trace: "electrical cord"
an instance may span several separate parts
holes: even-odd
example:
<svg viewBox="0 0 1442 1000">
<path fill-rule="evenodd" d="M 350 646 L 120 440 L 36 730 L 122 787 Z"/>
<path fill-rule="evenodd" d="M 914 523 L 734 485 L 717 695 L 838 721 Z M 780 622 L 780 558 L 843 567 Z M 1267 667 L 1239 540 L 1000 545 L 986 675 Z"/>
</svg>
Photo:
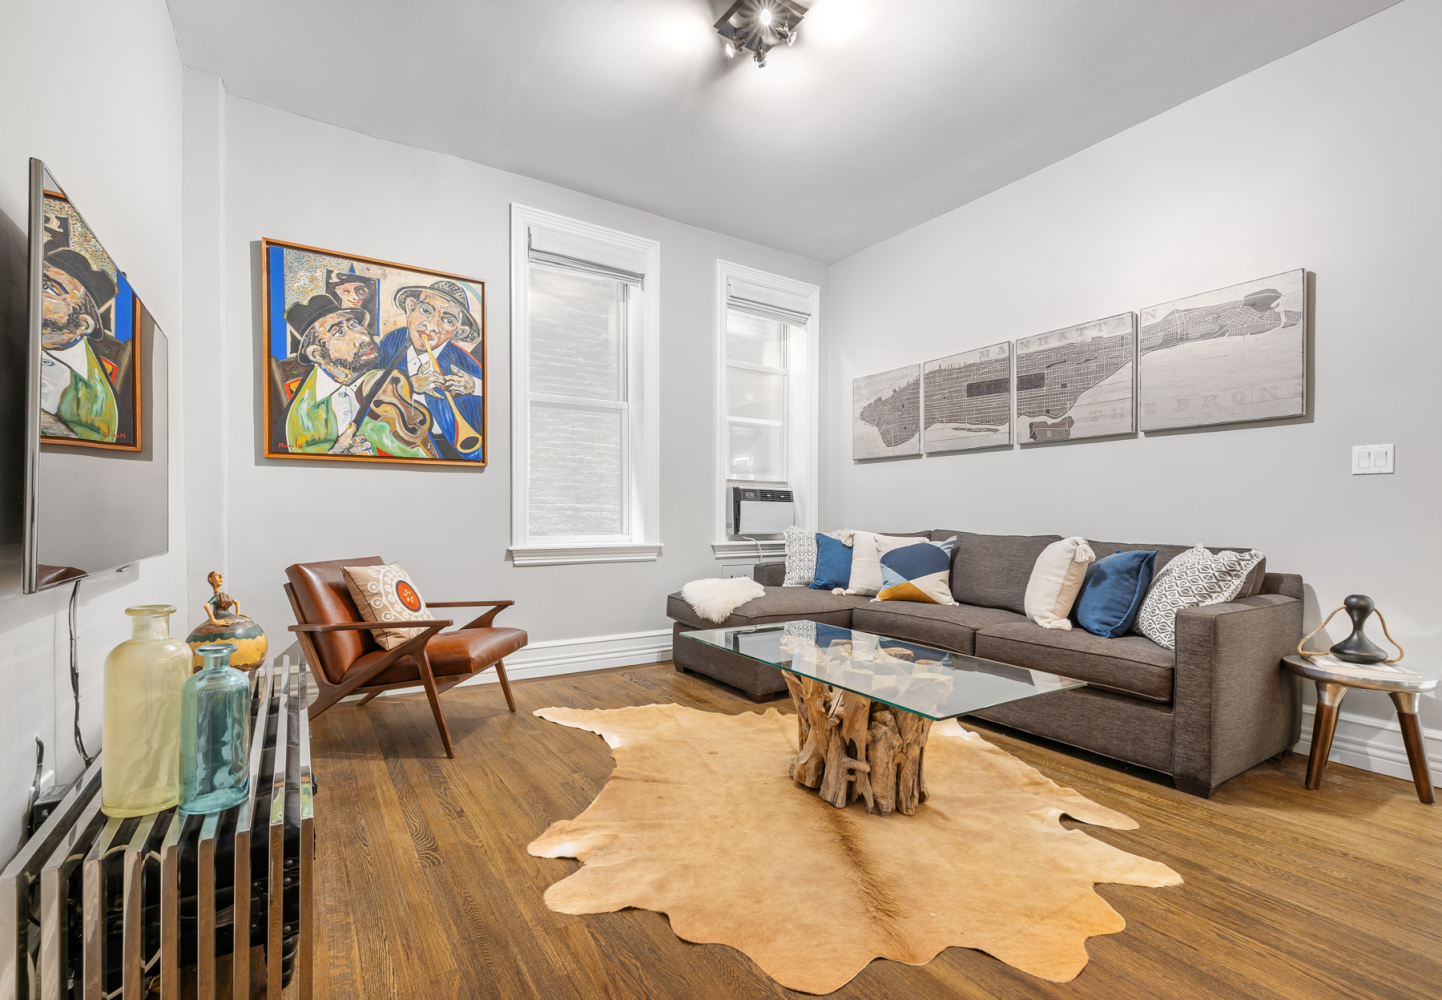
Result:
<svg viewBox="0 0 1442 1000">
<path fill-rule="evenodd" d="M 81 732 L 80 721 L 80 700 L 78 658 L 77 600 L 81 580 L 76 580 L 69 603 L 69 632 L 70 674 L 74 704 L 74 742 L 86 768 L 90 766 L 95 758 L 86 751 Z"/>
</svg>

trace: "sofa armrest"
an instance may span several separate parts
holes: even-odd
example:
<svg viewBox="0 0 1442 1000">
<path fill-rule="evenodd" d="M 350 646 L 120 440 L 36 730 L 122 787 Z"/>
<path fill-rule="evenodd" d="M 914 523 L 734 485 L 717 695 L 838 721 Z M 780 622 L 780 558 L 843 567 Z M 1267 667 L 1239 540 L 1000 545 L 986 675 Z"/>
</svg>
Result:
<svg viewBox="0 0 1442 1000">
<path fill-rule="evenodd" d="M 1282 657 L 1294 651 L 1302 633 L 1302 601 L 1278 593 L 1266 593 L 1232 602 L 1185 609 L 1176 615 L 1175 718 L 1173 773 L 1179 785 L 1205 795 L 1231 777 L 1294 745 L 1300 733 L 1301 682 L 1281 665 Z"/>
<path fill-rule="evenodd" d="M 761 562 L 754 565 L 753 576 L 755 581 L 765 586 L 783 586 L 785 577 L 785 562 Z"/>
<path fill-rule="evenodd" d="M 1297 574 L 1287 574 L 1265 573 L 1259 594 L 1277 594 L 1302 600 L 1304 595 L 1302 577 Z"/>
</svg>

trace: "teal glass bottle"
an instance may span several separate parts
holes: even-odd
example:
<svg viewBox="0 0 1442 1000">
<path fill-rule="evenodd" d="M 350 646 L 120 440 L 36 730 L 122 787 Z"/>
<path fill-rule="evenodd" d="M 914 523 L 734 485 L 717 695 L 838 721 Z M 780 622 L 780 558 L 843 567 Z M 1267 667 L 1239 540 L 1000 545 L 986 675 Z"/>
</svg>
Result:
<svg viewBox="0 0 1442 1000">
<path fill-rule="evenodd" d="M 237 647 L 231 643 L 215 643 L 198 646 L 195 651 L 202 659 L 201 669 L 186 680 L 182 693 L 180 765 L 180 810 L 184 815 L 218 812 L 240 803 L 248 794 L 248 751 L 250 740 L 250 684 L 245 674 L 230 665 L 230 657 Z"/>
</svg>

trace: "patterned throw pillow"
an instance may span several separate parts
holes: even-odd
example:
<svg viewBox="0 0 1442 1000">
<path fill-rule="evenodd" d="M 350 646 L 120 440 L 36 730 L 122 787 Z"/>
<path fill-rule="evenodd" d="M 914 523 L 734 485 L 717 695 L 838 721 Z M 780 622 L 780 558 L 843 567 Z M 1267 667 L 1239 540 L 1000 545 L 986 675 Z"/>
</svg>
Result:
<svg viewBox="0 0 1442 1000">
<path fill-rule="evenodd" d="M 395 563 L 387 565 L 343 567 L 348 589 L 364 620 L 370 622 L 433 620 L 434 616 L 428 609 L 411 579 L 400 565 Z M 421 632 L 419 628 L 376 629 L 373 634 L 376 641 L 383 649 L 391 650 Z"/>
<path fill-rule="evenodd" d="M 1173 558 L 1156 575 L 1133 625 L 1133 630 L 1167 649 L 1175 649 L 1175 617 L 1180 610 L 1235 600 L 1241 592 L 1251 572 L 1265 556 L 1257 551 L 1211 553 L 1201 544 Z"/>
<path fill-rule="evenodd" d="M 814 579 L 817 554 L 816 533 L 797 526 L 792 526 L 785 529 L 785 575 L 782 586 L 789 587 L 810 587 Z M 828 537 L 839 539 L 851 533 L 843 531 L 825 532 Z"/>
<path fill-rule="evenodd" d="M 949 578 L 952 550 L 957 540 L 954 536 L 942 542 L 923 542 L 892 548 L 880 555 L 882 586 L 874 600 L 881 601 L 907 601 L 954 606 L 957 602 L 952 597 Z"/>
</svg>

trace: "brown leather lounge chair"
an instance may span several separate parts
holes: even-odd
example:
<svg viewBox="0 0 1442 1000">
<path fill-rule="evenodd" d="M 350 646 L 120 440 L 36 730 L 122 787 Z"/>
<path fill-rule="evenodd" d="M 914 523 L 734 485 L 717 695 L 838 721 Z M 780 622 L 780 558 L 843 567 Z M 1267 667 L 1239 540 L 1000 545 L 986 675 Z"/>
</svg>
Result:
<svg viewBox="0 0 1442 1000">
<path fill-rule="evenodd" d="M 391 650 L 382 649 L 373 639 L 372 630 L 407 624 L 402 622 L 366 623 L 349 593 L 342 567 L 385 564 L 378 556 L 289 565 L 285 571 L 289 581 L 284 587 L 299 624 L 288 627 L 297 635 L 319 693 L 308 712 L 312 719 L 348 695 L 365 694 L 361 706 L 385 690 L 423 685 L 448 757 L 456 757 L 438 696 L 441 692 L 493 665 L 511 713 L 517 710 L 501 660 L 525 646 L 529 638 L 524 630 L 492 627 L 493 618 L 513 601 L 427 602 L 430 608 L 486 606 L 492 609 L 452 633 L 440 631 L 454 623 L 451 619 L 419 620 L 413 624 L 425 630 Z"/>
</svg>

